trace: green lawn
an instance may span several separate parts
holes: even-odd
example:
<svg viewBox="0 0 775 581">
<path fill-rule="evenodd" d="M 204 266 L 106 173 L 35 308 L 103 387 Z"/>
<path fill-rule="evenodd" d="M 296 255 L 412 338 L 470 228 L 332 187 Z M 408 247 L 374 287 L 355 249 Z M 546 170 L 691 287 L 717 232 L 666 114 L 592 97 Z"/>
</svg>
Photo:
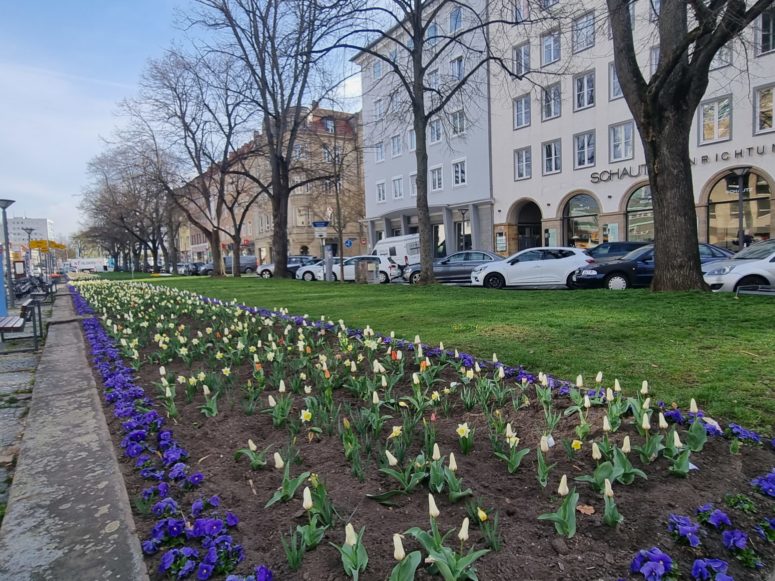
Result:
<svg viewBox="0 0 775 581">
<path fill-rule="evenodd" d="M 359 327 L 369 324 L 376 330 L 408 338 L 419 334 L 425 343 L 443 343 L 488 359 L 496 352 L 500 360 L 512 365 L 521 364 L 534 373 L 541 371 L 572 380 L 580 373 L 589 381 L 602 369 L 608 382 L 618 377 L 626 390 L 636 390 L 646 378 L 659 398 L 686 406 L 692 396 L 709 414 L 773 433 L 775 425 L 775 305 L 773 299 L 704 293 L 652 293 L 646 290 L 625 291 L 499 291 L 441 286 L 422 287 L 394 285 L 378 286 L 280 280 L 180 277 L 153 281 L 223 299 L 234 299 L 251 306 L 288 308 L 291 313 L 326 317 Z"/>
<path fill-rule="evenodd" d="M 136 272 L 132 273 L 130 272 L 103 272 L 99 274 L 100 278 L 111 280 L 135 280 L 155 278 L 171 278 L 168 276 L 161 277 L 150 273 Z"/>
</svg>

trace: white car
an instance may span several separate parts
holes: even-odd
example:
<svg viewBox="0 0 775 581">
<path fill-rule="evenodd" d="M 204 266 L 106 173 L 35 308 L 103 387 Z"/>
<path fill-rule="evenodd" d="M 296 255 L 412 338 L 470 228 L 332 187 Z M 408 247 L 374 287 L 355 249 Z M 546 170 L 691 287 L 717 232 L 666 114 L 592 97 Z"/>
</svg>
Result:
<svg viewBox="0 0 775 581">
<path fill-rule="evenodd" d="M 373 266 L 369 267 L 377 272 L 377 278 L 380 283 L 388 283 L 401 275 L 399 266 L 394 262 L 392 258 L 384 256 L 362 255 L 344 259 L 344 281 L 355 281 L 356 277 L 356 265 L 364 262 Z M 324 263 L 319 263 L 307 268 L 315 280 L 324 280 Z M 334 281 L 338 280 L 340 271 L 339 264 L 333 270 L 332 276 Z M 312 278 L 304 280 L 313 280 Z"/>
<path fill-rule="evenodd" d="M 320 260 L 313 264 L 301 267 L 296 271 L 295 278 L 298 280 L 312 281 L 319 280 L 323 280 L 324 275 L 319 272 L 325 270 L 325 260 Z M 339 257 L 332 257 L 332 264 L 334 269 L 338 268 L 338 266 L 341 260 Z"/>
<path fill-rule="evenodd" d="M 713 291 L 722 291 L 735 292 L 739 286 L 768 285 L 775 285 L 775 240 L 760 242 L 742 250 L 729 259 L 709 263 L 702 265 L 705 281 Z"/>
<path fill-rule="evenodd" d="M 539 247 L 520 251 L 502 261 L 493 262 L 476 267 L 471 274 L 471 285 L 497 289 L 512 286 L 571 286 L 571 278 L 574 271 L 596 261 L 583 250 L 571 247 Z"/>
</svg>

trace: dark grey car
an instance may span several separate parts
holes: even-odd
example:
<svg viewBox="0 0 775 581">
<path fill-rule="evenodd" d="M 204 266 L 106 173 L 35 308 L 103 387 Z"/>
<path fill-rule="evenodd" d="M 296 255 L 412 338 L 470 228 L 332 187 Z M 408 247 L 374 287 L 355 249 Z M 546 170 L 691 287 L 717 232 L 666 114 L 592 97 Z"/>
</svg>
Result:
<svg viewBox="0 0 775 581">
<path fill-rule="evenodd" d="M 240 272 L 243 274 L 250 274 L 256 271 L 257 260 L 256 256 L 250 255 L 245 256 L 240 256 Z M 204 275 L 211 275 L 215 266 L 210 262 L 203 265 L 199 268 L 199 274 Z M 232 256 L 228 256 L 224 258 L 225 274 L 232 274 Z"/>
<path fill-rule="evenodd" d="M 480 250 L 467 250 L 454 253 L 446 257 L 435 259 L 433 263 L 434 278 L 439 282 L 470 283 L 472 270 L 480 265 L 504 259 L 496 253 Z M 419 282 L 420 270 L 420 263 L 405 266 L 402 276 L 404 280 L 413 284 Z"/>
</svg>

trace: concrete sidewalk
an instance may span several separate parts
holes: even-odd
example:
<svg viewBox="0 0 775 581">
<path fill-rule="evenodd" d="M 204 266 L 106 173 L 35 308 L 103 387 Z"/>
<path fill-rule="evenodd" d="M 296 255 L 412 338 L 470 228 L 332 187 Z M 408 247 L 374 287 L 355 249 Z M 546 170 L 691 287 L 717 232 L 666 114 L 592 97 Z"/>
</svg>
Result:
<svg viewBox="0 0 775 581">
<path fill-rule="evenodd" d="M 69 296 L 60 296 L 55 306 L 47 339 L 35 376 L 31 403 L 7 510 L 0 532 L 0 579 L 37 580 L 71 579 L 80 581 L 111 579 L 139 580 L 148 579 L 128 499 L 85 350 L 80 323 L 75 316 Z"/>
</svg>

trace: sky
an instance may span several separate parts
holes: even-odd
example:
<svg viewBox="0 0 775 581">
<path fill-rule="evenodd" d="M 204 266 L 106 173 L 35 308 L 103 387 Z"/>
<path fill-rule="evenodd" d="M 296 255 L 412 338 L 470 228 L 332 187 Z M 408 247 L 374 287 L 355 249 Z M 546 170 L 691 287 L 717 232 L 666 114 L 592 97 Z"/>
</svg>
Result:
<svg viewBox="0 0 775 581">
<path fill-rule="evenodd" d="M 148 59 L 160 56 L 173 40 L 184 36 L 176 24 L 179 10 L 189 3 L 185 0 L 0 0 L 0 197 L 17 201 L 8 209 L 9 217 L 52 218 L 58 239 L 79 229 L 78 196 L 87 183 L 86 169 L 88 161 L 103 149 L 103 138 L 108 138 L 119 121 L 116 116 L 117 103 L 124 98 L 134 96 L 139 78 Z"/>
<path fill-rule="evenodd" d="M 9 217 L 52 218 L 57 237 L 61 240 L 79 229 L 78 197 L 88 183 L 87 162 L 104 149 L 104 139 L 110 138 L 121 120 L 116 114 L 121 100 L 135 95 L 140 77 L 148 59 L 162 56 L 175 40 L 185 40 L 185 33 L 180 29 L 181 11 L 193 6 L 193 0 L 0 0 L 0 198 L 17 201 L 8 209 Z M 360 78 L 347 80 L 341 90 L 349 96 L 360 95 Z"/>
</svg>

